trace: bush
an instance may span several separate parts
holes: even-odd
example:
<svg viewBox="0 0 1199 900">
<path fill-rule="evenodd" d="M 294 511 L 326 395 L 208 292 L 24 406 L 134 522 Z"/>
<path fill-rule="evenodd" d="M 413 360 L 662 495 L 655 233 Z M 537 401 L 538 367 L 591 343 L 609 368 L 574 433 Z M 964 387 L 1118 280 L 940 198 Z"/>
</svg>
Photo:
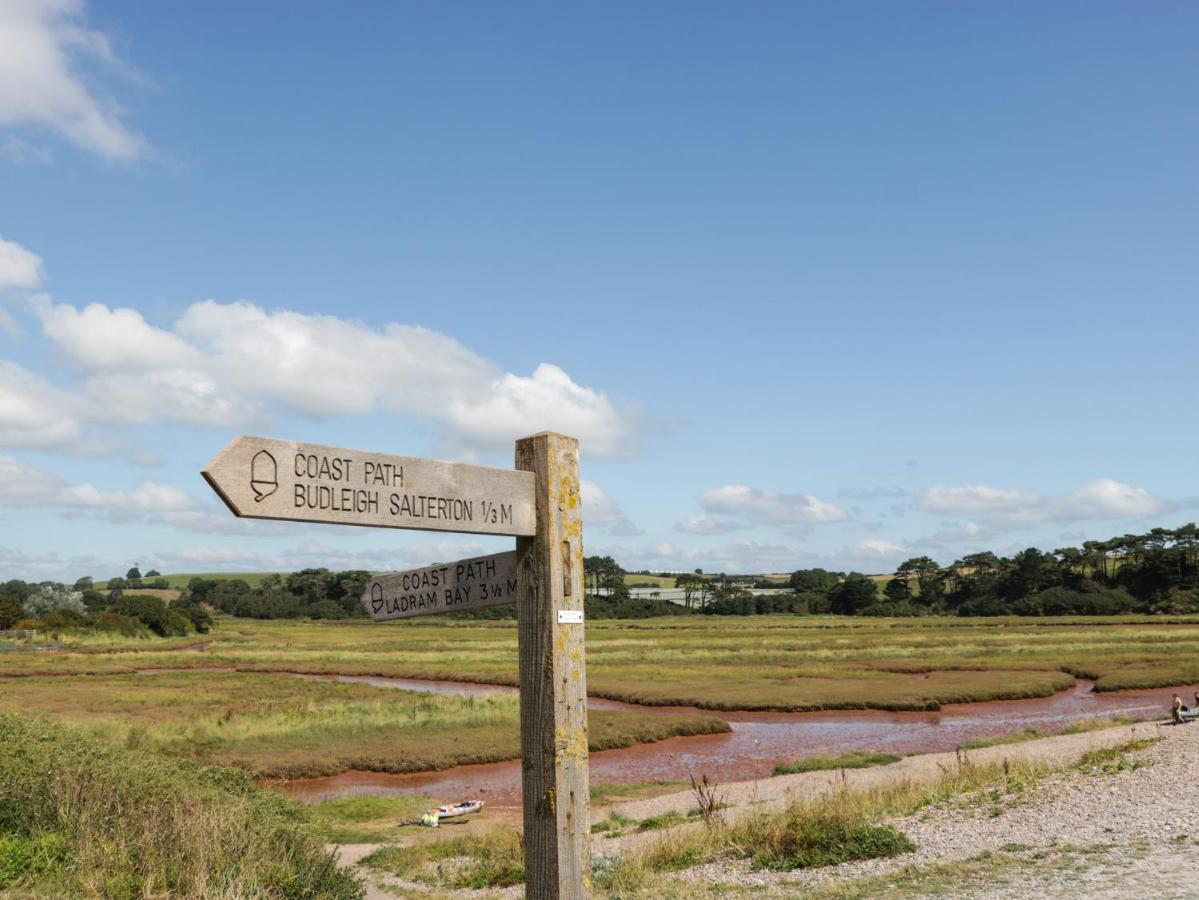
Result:
<svg viewBox="0 0 1199 900">
<path fill-rule="evenodd" d="M 908 837 L 891 826 L 882 826 L 848 821 L 836 815 L 824 815 L 800 821 L 791 829 L 781 832 L 774 841 L 761 849 L 753 858 L 756 868 L 787 870 L 835 865 L 850 861 L 891 857 L 913 851 L 916 846 Z"/>
<path fill-rule="evenodd" d="M 859 611 L 858 615 L 881 617 L 913 617 L 926 614 L 926 610 L 906 602 L 880 602 L 874 603 Z"/>
<path fill-rule="evenodd" d="M 307 615 L 314 619 L 340 619 L 345 617 L 345 613 L 341 606 L 330 600 L 324 600 L 313 604 L 307 608 Z"/>
<path fill-rule="evenodd" d="M 60 834 L 50 833 L 34 837 L 0 834 L 0 891 L 22 880 L 53 872 L 67 860 L 69 853 L 65 839 Z"/>
<path fill-rule="evenodd" d="M 150 631 L 140 619 L 123 615 L 113 612 L 106 611 L 91 615 L 90 623 L 96 630 L 108 633 L 116 633 L 128 637 L 148 637 Z"/>
<path fill-rule="evenodd" d="M 0 630 L 13 628 L 17 622 L 24 618 L 24 610 L 23 606 L 16 598 L 8 596 L 0 596 Z"/>
<path fill-rule="evenodd" d="M 23 605 L 25 614 L 32 618 L 44 619 L 50 614 L 58 614 L 65 619 L 80 618 L 86 615 L 87 610 L 82 598 L 82 593 L 68 588 L 62 585 L 45 585 L 27 597 Z"/>
<path fill-rule="evenodd" d="M 1172 589 L 1162 599 L 1151 605 L 1151 612 L 1176 615 L 1183 614 L 1199 613 L 1199 590 Z"/>
<path fill-rule="evenodd" d="M 185 636 L 193 631 L 192 620 L 179 611 L 168 607 L 162 599 L 153 596 L 132 594 L 123 597 L 113 605 L 112 611 L 118 614 L 139 619 L 154 633 L 164 637 L 175 636 Z"/>
<path fill-rule="evenodd" d="M 993 617 L 1016 613 L 1016 609 L 1007 605 L 1000 598 L 992 596 L 984 596 L 965 601 L 958 609 L 957 614 L 961 616 Z"/>
<path fill-rule="evenodd" d="M 18 857 L 19 877 L 30 895 L 135 897 L 139 896 L 314 898 L 337 900 L 362 897 L 362 888 L 323 848 L 303 809 L 277 793 L 257 788 L 246 774 L 151 753 L 120 749 L 78 730 L 0 712 L 0 834 L 19 841 L 15 854 L 5 845 L 0 858 Z M 37 859 L 51 866 L 69 856 L 70 864 L 53 873 L 51 884 L 37 888 Z"/>
</svg>

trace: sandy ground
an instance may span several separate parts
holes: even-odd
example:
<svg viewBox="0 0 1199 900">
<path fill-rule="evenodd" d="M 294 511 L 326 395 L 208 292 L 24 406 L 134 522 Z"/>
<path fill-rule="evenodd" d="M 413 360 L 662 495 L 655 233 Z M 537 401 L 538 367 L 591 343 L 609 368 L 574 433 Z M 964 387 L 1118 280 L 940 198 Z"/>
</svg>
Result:
<svg viewBox="0 0 1199 900">
<path fill-rule="evenodd" d="M 867 861 L 802 872 L 776 873 L 755 871 L 743 863 L 713 863 L 675 875 L 680 882 L 720 893 L 790 897 L 861 885 L 861 896 L 930 897 L 1199 897 L 1199 747 L 1199 726 L 1169 727 L 1146 723 L 969 751 L 968 757 L 977 763 L 1022 759 L 1060 768 L 1077 762 L 1085 753 L 1142 738 L 1162 738 L 1158 743 L 1127 757 L 1136 763 L 1113 772 L 1085 772 L 1074 768 L 1046 777 L 1017 799 L 985 804 L 948 803 L 893 823 L 916 842 L 918 850 L 897 859 Z M 813 797 L 843 787 L 863 789 L 895 779 L 932 781 L 958 762 L 954 754 L 927 754 L 873 769 L 798 774 L 718 786 L 728 817 L 752 807 L 777 808 L 793 797 Z M 637 821 L 673 810 L 686 815 L 696 804 L 691 791 L 684 791 L 606 807 Z M 658 838 L 662 831 L 595 839 L 594 852 L 610 855 Z M 353 865 L 375 845 L 352 845 L 338 849 L 344 864 Z M 937 874 L 937 866 L 980 859 L 976 870 Z M 393 883 L 399 894 L 422 890 L 417 885 Z M 394 896 L 375 885 L 370 900 Z M 519 888 L 486 895 L 520 897 Z M 376 872 L 367 880 L 382 883 Z"/>
</svg>

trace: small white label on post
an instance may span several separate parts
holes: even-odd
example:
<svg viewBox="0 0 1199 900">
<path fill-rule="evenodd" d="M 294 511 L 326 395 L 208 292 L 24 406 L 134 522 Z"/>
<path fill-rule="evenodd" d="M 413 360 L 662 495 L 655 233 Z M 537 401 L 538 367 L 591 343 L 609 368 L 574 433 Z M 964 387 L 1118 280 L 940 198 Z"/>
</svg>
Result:
<svg viewBox="0 0 1199 900">
<path fill-rule="evenodd" d="M 583 610 L 558 610 L 557 617 L 558 624 L 583 624 Z"/>
</svg>

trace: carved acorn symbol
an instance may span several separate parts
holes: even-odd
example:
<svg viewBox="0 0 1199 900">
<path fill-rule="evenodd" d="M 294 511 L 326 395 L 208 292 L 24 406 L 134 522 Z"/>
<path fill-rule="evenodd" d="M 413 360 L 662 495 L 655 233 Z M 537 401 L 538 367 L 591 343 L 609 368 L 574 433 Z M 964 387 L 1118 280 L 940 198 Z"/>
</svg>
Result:
<svg viewBox="0 0 1199 900">
<path fill-rule="evenodd" d="M 278 486 L 277 479 L 277 467 L 276 462 L 272 454 L 265 450 L 260 450 L 253 457 L 251 463 L 251 487 L 254 492 L 256 502 L 259 502 L 276 491 Z"/>
<path fill-rule="evenodd" d="M 371 603 L 374 613 L 378 614 L 382 610 L 384 603 L 383 590 L 380 584 L 376 583 L 371 585 Z"/>
</svg>

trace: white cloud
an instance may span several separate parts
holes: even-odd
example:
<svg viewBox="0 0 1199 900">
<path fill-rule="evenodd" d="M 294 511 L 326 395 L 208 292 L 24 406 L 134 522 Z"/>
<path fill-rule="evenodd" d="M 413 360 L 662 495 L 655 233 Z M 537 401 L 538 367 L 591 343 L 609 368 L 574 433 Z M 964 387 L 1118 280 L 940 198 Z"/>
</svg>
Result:
<svg viewBox="0 0 1199 900">
<path fill-rule="evenodd" d="M 583 515 L 585 528 L 597 527 L 615 536 L 635 536 L 645 533 L 626 514 L 620 506 L 596 483 L 586 479 L 580 479 Z"/>
<path fill-rule="evenodd" d="M 695 515 L 683 520 L 676 525 L 677 530 L 685 533 L 699 535 L 713 535 L 727 533 L 745 528 L 746 526 L 740 522 L 706 515 Z"/>
<path fill-rule="evenodd" d="M 323 567 L 335 570 L 360 569 L 385 572 L 425 566 L 447 561 L 498 552 L 489 544 L 468 540 L 441 540 L 435 542 L 385 549 L 349 550 L 314 541 L 307 542 L 296 547 L 273 552 L 260 552 L 237 547 L 196 546 L 156 552 L 147 557 L 152 565 L 164 572 L 209 571 L 249 572 L 276 571 L 289 572 L 312 567 Z"/>
<path fill-rule="evenodd" d="M 190 495 L 171 485 L 149 482 L 144 482 L 134 489 L 126 491 L 103 491 L 88 483 L 67 483 L 54 473 L 23 463 L 12 457 L 0 455 L 0 502 L 8 506 L 52 506 L 70 509 L 164 513 L 192 509 L 197 503 Z"/>
<path fill-rule="evenodd" d="M 82 429 L 77 399 L 55 387 L 40 376 L 30 372 L 14 363 L 0 359 L 0 446 L 12 447 L 47 448 L 72 444 L 79 439 Z"/>
<path fill-rule="evenodd" d="M 632 453 L 638 444 L 635 416 L 615 406 L 603 393 L 576 383 L 560 368 L 544 362 L 528 377 L 505 372 L 449 336 L 416 326 L 390 324 L 378 329 L 336 317 L 286 311 L 268 312 L 252 304 L 205 301 L 189 307 L 171 330 L 150 325 L 137 310 L 92 304 L 83 309 L 43 301 L 37 306 L 44 329 L 65 362 L 80 370 L 80 391 L 98 419 L 137 425 L 162 420 L 225 428 L 257 422 L 266 416 L 272 404 L 315 419 L 387 411 L 433 422 L 451 445 L 468 450 L 510 451 L 515 437 L 551 429 L 579 436 L 584 453 L 611 456 Z"/>
<path fill-rule="evenodd" d="M 668 542 L 659 542 L 637 549 L 622 547 L 606 547 L 600 552 L 612 555 L 623 567 L 634 570 L 647 569 L 654 571 L 689 571 L 701 567 L 706 573 L 723 572 L 736 574 L 791 571 L 815 557 L 811 554 L 799 552 L 788 546 L 753 542 L 735 542 L 712 548 L 690 548 L 680 547 Z"/>
<path fill-rule="evenodd" d="M 40 307 L 44 334 L 53 341 L 66 360 L 82 368 L 112 371 L 138 371 L 168 368 L 182 370 L 195 367 L 200 361 L 200 353 L 179 337 L 147 323 L 139 312 L 129 308 L 111 309 L 103 304 L 93 303 L 81 309 L 68 305 L 53 305 L 48 303 Z"/>
<path fill-rule="evenodd" d="M 721 515 L 738 517 L 751 524 L 791 527 L 833 523 L 847 520 L 848 514 L 837 505 L 808 494 L 783 494 L 755 489 L 745 485 L 727 485 L 701 492 L 698 499 L 705 512 Z"/>
<path fill-rule="evenodd" d="M 874 560 L 885 559 L 893 559 L 909 553 L 909 549 L 903 545 L 884 538 L 872 538 L 853 543 L 847 550 L 849 556 L 853 558 Z"/>
<path fill-rule="evenodd" d="M 109 160 L 130 161 L 146 153 L 146 142 L 122 122 L 122 111 L 113 100 L 96 92 L 96 80 L 80 70 L 82 65 L 93 62 L 109 72 L 127 70 L 112 51 L 106 35 L 82 25 L 83 4 L 77 0 L 1 0 L 0 5 L 0 126 L 33 126 L 54 132 L 81 148 Z M 23 140 L 18 147 L 31 147 Z"/>
<path fill-rule="evenodd" d="M 29 552 L 0 546 L 0 572 L 4 573 L 4 578 L 18 578 L 29 581 L 62 580 L 72 583 L 79 577 L 86 574 L 117 572 L 117 565 L 101 563 L 95 556 L 79 555 L 64 559 L 53 551 Z M 125 571 L 126 566 L 119 570 Z"/>
<path fill-rule="evenodd" d="M 968 515 L 991 527 L 1041 524 L 1047 522 L 1071 522 L 1095 519 L 1132 518 L 1163 514 L 1175 508 L 1175 504 L 1152 495 L 1147 490 L 1108 478 L 1098 478 L 1060 496 L 1045 496 L 1028 490 L 1002 489 L 979 485 L 950 486 L 936 485 L 921 491 L 917 498 L 927 511 L 945 515 Z M 971 521 L 966 527 L 975 529 L 974 536 L 981 533 L 983 526 Z"/>
<path fill-rule="evenodd" d="M 1043 499 L 1035 492 L 1012 489 L 1000 489 L 982 485 L 934 485 L 919 492 L 919 501 L 928 511 L 951 515 L 967 515 L 1024 509 L 1039 505 Z"/>
<path fill-rule="evenodd" d="M 1137 517 L 1161 514 L 1169 511 L 1174 507 L 1170 502 L 1153 496 L 1144 489 L 1119 482 L 1109 478 L 1098 478 L 1063 496 L 1055 505 L 1057 513 L 1056 518 L 1063 521 L 1070 521 L 1083 519 Z"/>
<path fill-rule="evenodd" d="M 43 282 L 42 259 L 19 244 L 0 237 L 0 291 L 11 289 L 34 289 Z"/>
<path fill-rule="evenodd" d="M 52 472 L 22 462 L 10 456 L 0 456 L 0 508 L 32 507 L 57 509 L 67 516 L 99 517 L 112 523 L 143 522 L 168 525 L 190 531 L 207 533 L 268 535 L 285 533 L 293 523 L 264 522 L 232 517 L 224 507 L 214 502 L 205 502 L 172 485 L 147 480 L 128 490 L 104 490 L 89 483 L 68 483 Z"/>
</svg>

